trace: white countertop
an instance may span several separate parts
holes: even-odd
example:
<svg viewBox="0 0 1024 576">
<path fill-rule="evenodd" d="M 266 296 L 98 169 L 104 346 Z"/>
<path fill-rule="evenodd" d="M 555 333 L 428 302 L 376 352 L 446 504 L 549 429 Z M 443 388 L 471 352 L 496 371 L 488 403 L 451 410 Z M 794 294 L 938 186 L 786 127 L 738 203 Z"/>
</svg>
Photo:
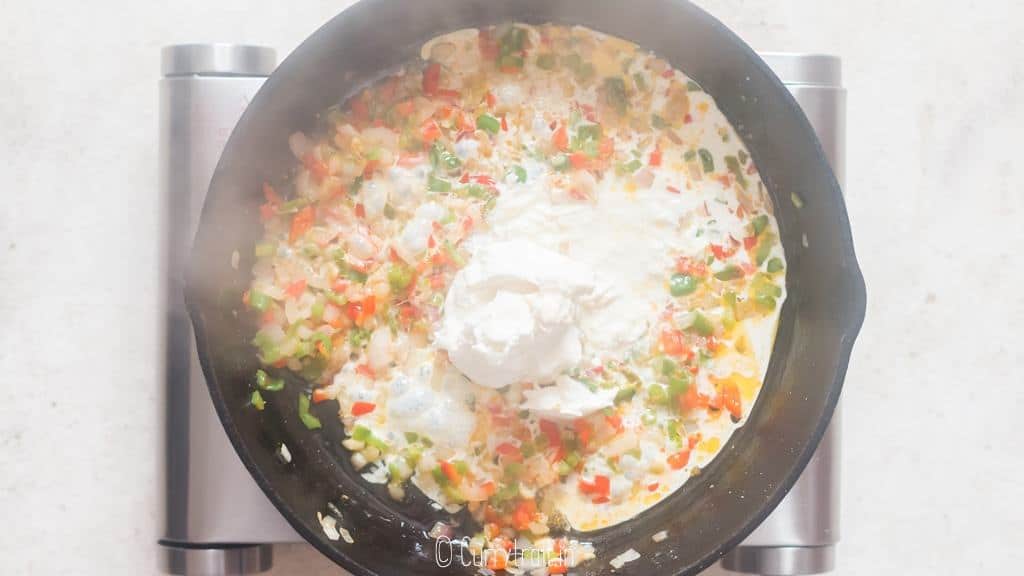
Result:
<svg viewBox="0 0 1024 576">
<path fill-rule="evenodd" d="M 848 102 L 848 206 L 869 295 L 868 317 L 854 353 L 844 395 L 842 538 L 836 574 L 1012 574 L 1024 564 L 1024 435 L 1015 424 L 1024 405 L 1024 354 L 1018 349 L 1024 316 L 1020 252 L 1024 246 L 1024 171 L 1019 163 L 1024 114 L 1024 9 L 1010 0 L 979 2 L 711 0 L 700 2 L 758 49 L 828 52 L 843 56 Z M 0 511 L 8 527 L 0 541 L 0 574 L 155 574 L 160 498 L 157 470 L 159 413 L 158 284 L 157 109 L 160 46 L 187 40 L 274 44 L 282 55 L 348 2 L 241 0 L 148 3 L 123 1 L 3 3 L 4 32 L 0 37 L 0 179 L 4 187 L 0 223 Z M 327 562 L 300 545 L 278 551 L 276 575 L 336 573 Z"/>
</svg>

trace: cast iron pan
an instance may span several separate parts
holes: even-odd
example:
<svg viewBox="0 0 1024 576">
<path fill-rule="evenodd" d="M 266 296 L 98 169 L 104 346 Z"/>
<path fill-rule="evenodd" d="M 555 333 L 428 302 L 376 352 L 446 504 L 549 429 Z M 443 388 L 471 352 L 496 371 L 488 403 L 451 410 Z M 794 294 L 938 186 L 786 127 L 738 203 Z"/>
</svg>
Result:
<svg viewBox="0 0 1024 576">
<path fill-rule="evenodd" d="M 665 58 L 699 82 L 711 94 L 747 145 L 773 198 L 788 262 L 786 300 L 765 386 L 749 418 L 707 468 L 675 494 L 630 522 L 580 537 L 594 543 L 600 559 L 582 565 L 575 574 L 609 574 L 609 559 L 633 547 L 641 556 L 618 573 L 647 574 L 693 574 L 705 568 L 743 539 L 780 501 L 809 460 L 837 402 L 853 341 L 863 320 L 865 301 L 863 280 L 855 258 L 846 211 L 837 183 L 809 124 L 785 88 L 748 46 L 712 17 L 687 2 L 676 0 L 530 0 L 497 2 L 485 0 L 363 0 L 327 23 L 289 56 L 259 91 L 232 134 L 215 172 L 194 245 L 187 294 L 200 359 L 216 409 L 235 448 L 252 475 L 290 524 L 321 552 L 356 575 L 472 574 L 476 568 L 438 567 L 434 541 L 425 534 L 440 516 L 421 501 L 399 505 L 360 478 L 349 465 L 334 401 L 313 406 L 325 428 L 311 433 L 297 420 L 297 396 L 307 384 L 295 379 L 284 391 L 271 394 L 262 413 L 246 406 L 258 360 L 250 343 L 257 321 L 239 305 L 250 278 L 254 245 L 262 231 L 258 215 L 263 181 L 280 182 L 296 164 L 286 142 L 290 132 L 312 128 L 317 114 L 360 87 L 418 55 L 420 43 L 445 31 L 511 21 L 578 24 L 629 39 Z M 337 508 L 355 543 L 328 540 L 317 520 L 317 512 L 328 512 L 328 502 Z M 286 444 L 293 458 L 288 464 L 277 455 L 281 443 Z M 670 537 L 655 544 L 650 536 L 665 529 Z M 236 249 L 242 258 L 236 270 L 229 264 Z M 800 210 L 789 200 L 794 192 L 804 201 Z"/>
</svg>

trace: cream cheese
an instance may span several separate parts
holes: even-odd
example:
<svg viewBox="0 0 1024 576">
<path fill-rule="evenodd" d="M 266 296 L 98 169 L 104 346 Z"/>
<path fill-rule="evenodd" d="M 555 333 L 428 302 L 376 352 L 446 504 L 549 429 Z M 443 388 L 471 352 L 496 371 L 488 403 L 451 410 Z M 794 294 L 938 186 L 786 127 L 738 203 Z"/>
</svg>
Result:
<svg viewBox="0 0 1024 576">
<path fill-rule="evenodd" d="M 442 321 L 436 336 L 437 345 L 446 350 L 452 363 L 475 383 L 490 388 L 500 388 L 516 382 L 549 383 L 566 371 L 578 365 L 582 357 L 581 335 L 578 325 L 581 306 L 595 297 L 596 280 L 587 268 L 526 240 L 511 240 L 489 244 L 479 249 L 467 265 L 455 276 L 446 299 Z"/>
</svg>

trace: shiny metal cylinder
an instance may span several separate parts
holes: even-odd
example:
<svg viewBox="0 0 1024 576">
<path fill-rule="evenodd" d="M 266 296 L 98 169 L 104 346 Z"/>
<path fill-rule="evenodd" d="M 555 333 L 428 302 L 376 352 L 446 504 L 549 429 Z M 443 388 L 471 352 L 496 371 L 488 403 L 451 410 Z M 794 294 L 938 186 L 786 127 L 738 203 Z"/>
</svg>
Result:
<svg viewBox="0 0 1024 576">
<path fill-rule="evenodd" d="M 272 545 L 242 545 L 229 547 L 221 546 L 214 548 L 189 548 L 164 545 L 162 571 L 168 574 L 196 576 L 238 576 L 265 572 L 271 568 L 273 561 Z"/>
<path fill-rule="evenodd" d="M 815 453 L 797 482 L 784 499 L 763 523 L 721 561 L 722 568 L 736 572 L 769 576 L 783 576 L 824 573 L 834 569 L 835 546 L 839 538 L 840 488 L 840 442 L 841 416 L 839 406 Z M 812 125 L 841 187 L 845 187 L 845 90 L 842 86 L 840 59 L 831 55 L 788 53 L 761 53 L 762 57 L 791 92 Z"/>
<path fill-rule="evenodd" d="M 162 568 L 170 573 L 208 576 L 255 573 L 270 568 L 270 549 L 255 544 L 298 539 L 252 480 L 232 448 L 211 404 L 197 357 L 191 327 L 183 299 L 184 277 L 190 248 L 210 180 L 224 144 L 249 101 L 275 66 L 275 51 L 266 47 L 219 45 L 170 46 L 161 53 L 164 76 L 160 83 L 160 183 L 164 214 L 164 233 L 166 305 L 164 340 L 166 365 L 163 479 L 165 486 Z"/>
</svg>

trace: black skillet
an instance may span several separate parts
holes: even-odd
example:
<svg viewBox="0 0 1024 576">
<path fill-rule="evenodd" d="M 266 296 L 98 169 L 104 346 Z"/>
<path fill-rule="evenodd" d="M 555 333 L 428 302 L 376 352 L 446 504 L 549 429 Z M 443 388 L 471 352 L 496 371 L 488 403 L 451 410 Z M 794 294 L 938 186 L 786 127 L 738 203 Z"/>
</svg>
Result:
<svg viewBox="0 0 1024 576">
<path fill-rule="evenodd" d="M 293 52 L 262 87 L 233 132 L 215 172 L 194 245 L 187 296 L 203 368 L 216 409 L 235 448 L 256 481 L 297 532 L 333 560 L 356 575 L 472 574 L 476 568 L 439 567 L 434 542 L 426 533 L 441 516 L 421 503 L 398 505 L 355 474 L 340 443 L 343 433 L 333 401 L 313 406 L 325 428 L 310 433 L 297 418 L 296 398 L 305 384 L 294 379 L 285 390 L 271 395 L 262 413 L 247 405 L 258 360 L 250 343 L 256 323 L 240 306 L 241 294 L 249 282 L 254 244 L 262 231 L 258 213 L 263 181 L 280 181 L 295 165 L 286 140 L 291 132 L 311 129 L 318 113 L 374 79 L 416 57 L 421 43 L 443 32 L 510 21 L 578 24 L 628 39 L 660 55 L 700 83 L 710 93 L 746 143 L 773 198 L 788 262 L 786 300 L 765 386 L 747 422 L 706 469 L 665 501 L 629 522 L 580 538 L 594 542 L 600 559 L 582 565 L 575 574 L 610 574 L 608 560 L 631 548 L 642 555 L 618 573 L 647 574 L 693 574 L 708 566 L 740 541 L 769 514 L 798 477 L 820 439 L 839 396 L 853 342 L 863 320 L 865 301 L 863 280 L 855 258 L 846 210 L 836 181 L 811 128 L 789 93 L 750 48 L 715 19 L 687 2 L 676 0 L 521 0 L 363 0 L 327 23 Z M 356 543 L 328 540 L 316 516 L 329 511 L 328 502 L 335 506 Z M 292 460 L 285 464 L 278 451 L 286 443 Z M 656 544 L 650 536 L 667 529 L 668 539 Z M 242 256 L 237 270 L 230 265 L 235 250 Z M 801 209 L 791 201 L 793 193 L 803 200 Z"/>
</svg>

